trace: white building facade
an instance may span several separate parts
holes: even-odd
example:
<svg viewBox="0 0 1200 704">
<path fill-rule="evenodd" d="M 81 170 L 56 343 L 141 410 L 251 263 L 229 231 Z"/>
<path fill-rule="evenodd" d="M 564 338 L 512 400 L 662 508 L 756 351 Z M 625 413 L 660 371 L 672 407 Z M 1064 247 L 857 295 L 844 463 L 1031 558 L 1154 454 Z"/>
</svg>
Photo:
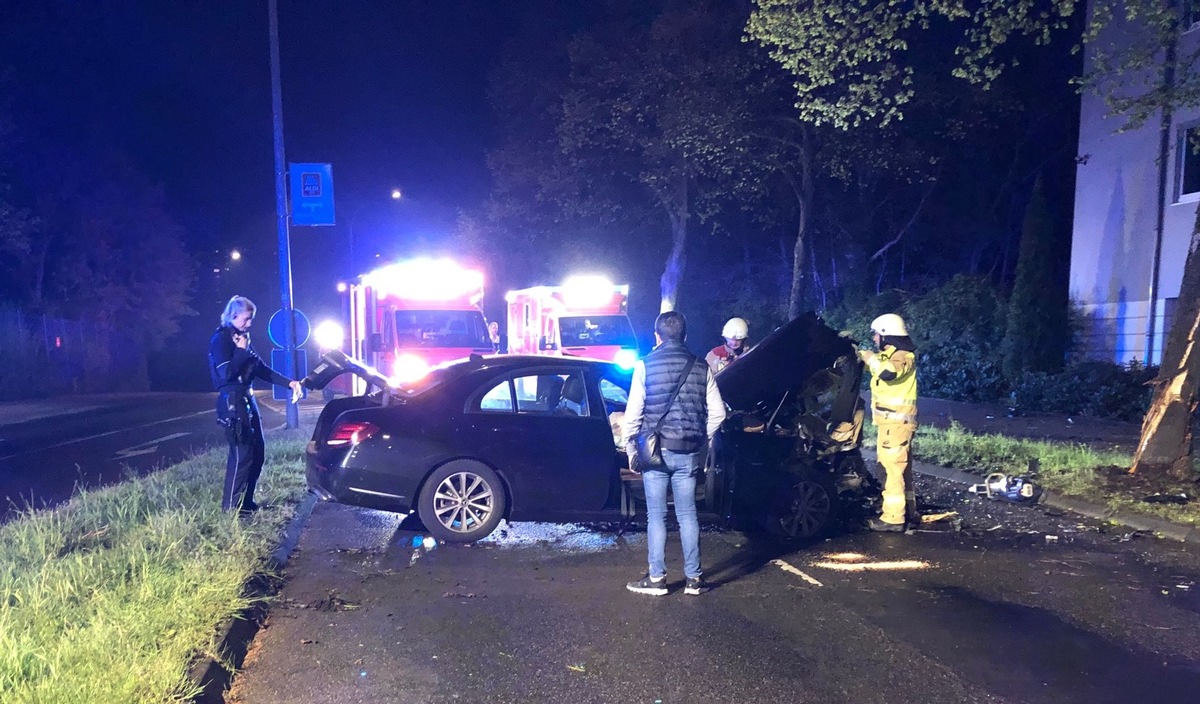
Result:
<svg viewBox="0 0 1200 704">
<path fill-rule="evenodd" d="M 1158 113 L 1139 129 L 1116 133 L 1125 123 L 1123 116 L 1108 116 L 1104 98 L 1090 94 L 1082 96 L 1070 274 L 1070 295 L 1085 315 L 1084 341 L 1092 357 L 1120 362 L 1159 363 L 1182 279 L 1184 265 L 1200 199 L 1200 155 L 1195 148 L 1200 142 L 1200 109 L 1175 110 L 1165 122 Z M 1200 25 L 1193 25 L 1179 38 L 1181 54 L 1200 44 Z M 1131 90 L 1144 91 L 1147 86 L 1130 80 Z M 1118 36 L 1123 27 L 1114 25 L 1108 32 Z"/>
</svg>

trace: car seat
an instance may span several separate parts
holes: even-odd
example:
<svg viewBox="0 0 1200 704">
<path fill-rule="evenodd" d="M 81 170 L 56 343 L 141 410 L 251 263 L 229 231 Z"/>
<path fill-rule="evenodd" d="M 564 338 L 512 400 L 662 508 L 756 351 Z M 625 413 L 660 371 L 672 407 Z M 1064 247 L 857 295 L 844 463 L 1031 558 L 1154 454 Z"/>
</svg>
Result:
<svg viewBox="0 0 1200 704">
<path fill-rule="evenodd" d="M 581 416 L 586 414 L 585 400 L 586 396 L 582 376 L 572 375 L 566 379 L 562 389 L 562 400 L 557 407 L 563 412 L 568 412 Z"/>
</svg>

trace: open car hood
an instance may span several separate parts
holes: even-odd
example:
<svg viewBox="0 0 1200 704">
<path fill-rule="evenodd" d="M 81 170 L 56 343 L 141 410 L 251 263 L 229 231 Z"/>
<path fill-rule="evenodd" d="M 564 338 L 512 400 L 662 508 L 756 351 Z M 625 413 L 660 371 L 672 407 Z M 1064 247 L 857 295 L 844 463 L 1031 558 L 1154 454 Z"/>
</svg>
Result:
<svg viewBox="0 0 1200 704">
<path fill-rule="evenodd" d="M 840 376 L 850 373 L 855 392 L 861 375 L 861 366 L 856 357 L 853 344 L 821 321 L 815 314 L 809 312 L 778 328 L 741 357 L 714 376 L 725 403 L 734 411 L 750 412 L 756 409 L 777 404 L 785 394 L 801 392 L 808 381 L 821 372 L 834 371 Z"/>
</svg>

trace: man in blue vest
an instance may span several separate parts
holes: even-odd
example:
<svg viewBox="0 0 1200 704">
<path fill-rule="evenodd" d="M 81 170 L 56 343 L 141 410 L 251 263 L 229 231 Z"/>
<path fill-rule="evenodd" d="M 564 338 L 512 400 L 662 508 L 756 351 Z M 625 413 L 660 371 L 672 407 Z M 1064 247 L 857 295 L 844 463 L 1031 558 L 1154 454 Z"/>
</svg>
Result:
<svg viewBox="0 0 1200 704">
<path fill-rule="evenodd" d="M 656 348 L 635 366 L 624 422 L 623 439 L 627 448 L 640 433 L 653 432 L 658 426 L 664 465 L 643 468 L 642 477 L 647 503 L 648 572 L 642 579 L 626 584 L 629 591 L 658 596 L 667 594 L 665 559 L 667 496 L 668 486 L 674 498 L 675 513 L 679 526 L 684 558 L 685 594 L 698 596 L 704 589 L 701 573 L 698 524 L 695 502 L 696 476 L 706 456 L 709 443 L 725 418 L 725 406 L 708 365 L 691 353 L 685 345 L 686 321 L 681 313 L 670 311 L 659 315 L 655 323 Z"/>
</svg>

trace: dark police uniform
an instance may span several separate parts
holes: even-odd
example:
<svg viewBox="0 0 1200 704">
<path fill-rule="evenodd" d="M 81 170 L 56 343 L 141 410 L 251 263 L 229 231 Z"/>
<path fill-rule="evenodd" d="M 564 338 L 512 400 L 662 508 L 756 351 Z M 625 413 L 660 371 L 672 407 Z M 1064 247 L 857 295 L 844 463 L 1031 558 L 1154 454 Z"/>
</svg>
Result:
<svg viewBox="0 0 1200 704">
<path fill-rule="evenodd" d="M 249 346 L 245 349 L 238 348 L 233 339 L 236 329 L 225 324 L 212 335 L 208 357 L 213 387 L 218 393 L 216 404 L 217 422 L 224 427 L 229 451 L 222 495 L 222 509 L 241 508 L 251 509 L 256 507 L 252 497 L 265 460 L 265 448 L 260 413 L 251 390 L 252 383 L 255 378 L 285 387 L 291 381 L 271 369 Z"/>
</svg>

